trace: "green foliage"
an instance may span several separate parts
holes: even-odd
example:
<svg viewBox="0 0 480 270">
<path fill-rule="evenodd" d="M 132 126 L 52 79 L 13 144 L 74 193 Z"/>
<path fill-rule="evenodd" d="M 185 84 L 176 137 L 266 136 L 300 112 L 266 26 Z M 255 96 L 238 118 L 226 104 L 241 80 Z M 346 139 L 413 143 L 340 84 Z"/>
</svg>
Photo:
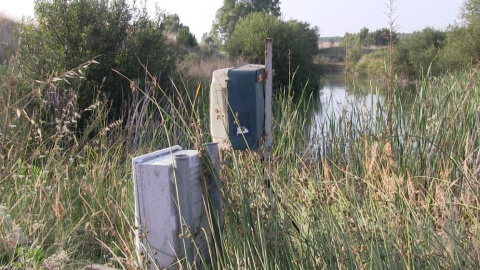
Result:
<svg viewBox="0 0 480 270">
<path fill-rule="evenodd" d="M 39 268 L 41 264 L 44 259 L 44 253 L 42 249 L 40 248 L 27 248 L 21 246 L 17 248 L 16 261 L 12 265 L 21 269 L 39 269 Z"/>
<path fill-rule="evenodd" d="M 22 45 L 20 49 L 19 62 L 25 77 L 37 80 L 46 78 L 63 70 L 69 70 L 90 59 L 95 59 L 99 64 L 92 66 L 83 76 L 85 80 L 69 84 L 71 88 L 78 96 L 78 104 L 81 110 L 91 105 L 97 95 L 102 95 L 112 102 L 112 116 L 119 117 L 130 99 L 130 83 L 114 71 L 118 71 L 128 78 L 142 78 L 145 72 L 140 63 L 142 63 L 158 76 L 157 81 L 164 86 L 169 83 L 168 74 L 172 71 L 173 61 L 168 44 L 167 46 L 160 23 L 149 18 L 146 9 L 139 10 L 128 5 L 126 0 L 74 0 L 70 1 L 56 0 L 48 1 L 42 0 L 35 3 L 35 14 L 37 22 L 24 25 L 22 37 Z"/>
<path fill-rule="evenodd" d="M 240 1 L 234 0 L 224 0 L 222 7 L 217 12 L 215 22 L 213 23 L 211 35 L 217 45 L 218 46 L 225 45 L 230 36 L 233 32 L 238 22 L 249 14 L 257 12 L 263 12 L 278 17 L 280 16 L 280 0 L 244 0 Z"/>
<path fill-rule="evenodd" d="M 273 65 L 275 73 L 274 79 L 277 85 L 288 86 L 292 81 L 293 73 L 295 73 L 295 78 L 293 81 L 295 90 L 299 90 L 308 83 L 310 88 L 315 89 L 318 85 L 316 78 L 319 78 L 318 69 L 312 61 L 318 50 L 318 28 L 312 27 L 307 23 L 293 20 L 286 22 L 281 21 L 277 17 L 263 13 L 253 13 L 244 18 L 236 27 L 230 38 L 226 48 L 228 53 L 231 57 L 242 56 L 247 61 L 253 63 L 264 63 L 265 51 L 265 39 L 269 37 L 273 38 L 274 49 L 273 58 Z"/>
<path fill-rule="evenodd" d="M 198 44 L 194 35 L 190 32 L 188 27 L 184 27 L 184 28 L 179 29 L 177 36 L 177 42 L 180 44 L 182 44 L 188 47 L 194 47 L 198 46 Z"/>
<path fill-rule="evenodd" d="M 479 31 L 475 30 L 476 26 L 470 25 L 472 26 L 453 26 L 447 34 L 447 43 L 441 51 L 440 63 L 443 70 L 455 70 L 470 64 L 474 64 L 479 62 L 480 40 L 480 35 Z"/>
<path fill-rule="evenodd" d="M 210 47 L 210 46 L 214 46 L 214 41 L 213 37 L 209 34 L 208 33 L 204 33 L 202 36 L 201 43 L 206 45 Z"/>
<path fill-rule="evenodd" d="M 445 32 L 426 27 L 424 30 L 415 32 L 408 36 L 400 39 L 396 47 L 395 63 L 396 69 L 399 74 L 410 78 L 416 78 L 422 76 L 431 67 L 430 72 L 433 74 L 437 74 L 441 71 L 438 62 L 438 54 L 444 44 L 446 37 Z"/>
<path fill-rule="evenodd" d="M 372 78 L 384 80 L 385 78 L 385 60 L 387 57 L 387 49 L 382 49 L 372 53 L 363 55 L 363 56 L 356 65 L 355 70 L 362 74 L 366 74 Z"/>
<path fill-rule="evenodd" d="M 369 34 L 365 42 L 366 42 L 367 45 L 380 46 L 387 46 L 389 43 L 390 36 L 390 32 L 388 28 L 383 28 L 375 31 Z M 394 44 L 397 38 L 397 34 L 395 32 L 392 41 Z"/>
<path fill-rule="evenodd" d="M 388 46 L 390 38 L 390 33 L 388 28 L 384 28 L 378 29 L 373 32 L 369 32 L 369 28 L 364 27 L 357 33 L 346 33 L 342 39 L 342 43 L 345 47 L 345 41 L 348 40 L 352 44 L 356 43 L 357 38 L 362 46 Z M 397 43 L 396 42 L 398 38 L 398 34 L 394 31 L 392 39 L 393 43 Z"/>
<path fill-rule="evenodd" d="M 261 13 L 255 13 L 248 16 L 241 21 L 236 28 L 236 29 L 232 34 L 226 48 L 230 56 L 234 57 L 242 55 L 248 61 L 256 63 L 260 63 L 264 62 L 264 54 L 265 50 L 264 41 L 266 37 L 272 37 L 281 30 L 282 22 L 274 16 Z M 277 52 L 277 42 L 275 39 L 275 48 Z M 252 31 L 252 29 L 256 29 L 256 31 Z"/>
<path fill-rule="evenodd" d="M 369 29 L 365 27 L 364 27 L 359 31 L 358 35 L 359 43 L 363 46 L 368 46 L 367 41 L 369 34 Z"/>
<path fill-rule="evenodd" d="M 304 105 L 294 103 L 289 92 L 279 93 L 273 104 L 275 120 L 271 162 L 265 162 L 252 152 L 224 151 L 221 173 L 225 223 L 218 242 L 212 244 L 211 260 L 197 268 L 236 269 L 477 269 L 480 264 L 479 214 L 480 166 L 478 128 L 480 121 L 478 116 L 480 71 L 472 68 L 441 77 L 421 81 L 413 104 L 407 108 L 394 102 L 395 133 L 386 134 L 385 108 L 378 103 L 375 110 L 365 111 L 363 106 L 343 111 L 341 118 L 329 117 L 312 127 L 303 111 Z M 107 124 L 107 104 L 99 97 L 89 109 L 95 114 L 87 128 L 92 131 L 92 138 L 82 138 L 68 145 L 68 138 L 75 138 L 66 123 L 73 120 L 66 105 L 52 122 L 57 126 L 55 134 L 42 135 L 40 127 L 45 124 L 32 114 L 43 110 L 45 92 L 32 87 L 26 95 L 19 95 L 18 77 L 10 70 L 18 71 L 21 67 L 12 67 L 3 78 L 0 117 L 1 138 L 0 157 L 0 204 L 34 244 L 29 247 L 10 242 L 5 233 L 0 235 L 0 268 L 53 269 L 83 268 L 90 262 L 108 263 L 117 268 L 136 269 L 134 214 L 132 172 L 130 158 L 178 143 L 189 150 L 211 140 L 207 130 L 208 89 L 199 87 L 198 98 L 177 92 L 175 97 L 160 105 L 153 92 L 161 90 L 156 77 L 147 77 L 142 90 L 137 83 L 132 86 L 133 106 L 126 124 Z M 88 50 L 94 50 L 91 30 L 108 32 L 114 29 L 98 29 L 93 24 L 83 37 L 69 37 L 82 40 L 81 46 L 57 45 L 52 37 L 38 35 L 38 58 L 31 61 L 46 64 L 44 83 L 49 91 L 64 94 L 83 87 L 83 83 L 98 84 L 91 73 L 101 68 L 88 71 L 71 63 L 74 69 L 65 72 L 57 68 L 68 64 L 69 53 L 83 51 L 84 55 L 70 55 L 82 59 Z M 163 40 L 160 24 L 145 17 L 134 16 L 118 55 L 110 56 L 122 71 L 137 74 L 144 71 L 136 62 L 148 63 L 150 74 L 159 74 L 172 58 L 164 58 L 168 48 L 155 48 L 156 42 Z M 291 62 L 294 68 L 295 51 L 314 52 L 315 30 L 300 21 L 283 22 L 258 15 L 257 22 L 265 21 L 274 24 L 254 24 L 261 34 L 243 49 L 263 62 L 263 39 L 273 35 L 276 54 L 282 57 L 275 66 L 278 75 Z M 271 182 L 271 193 L 263 184 L 266 169 Z M 64 28 L 60 27 L 47 32 L 61 35 Z M 164 59 L 166 63 L 150 62 L 152 56 Z M 71 76 L 87 78 L 78 84 Z M 245 40 L 259 33 L 250 30 Z M 385 59 L 386 54 L 383 50 L 377 59 Z M 64 72 L 52 77 L 49 72 Z M 468 27 L 459 27 L 467 35 Z M 30 111 L 25 107 L 34 101 Z"/>
<path fill-rule="evenodd" d="M 346 50 L 347 68 L 366 73 L 373 77 L 382 78 L 379 66 L 382 60 L 376 55 L 365 57 L 361 54 L 368 54 L 366 46 L 384 47 L 391 44 L 390 52 L 383 60 L 387 72 L 392 66 L 393 70 L 391 78 L 395 75 L 405 78 L 415 79 L 429 71 L 433 76 L 448 71 L 458 70 L 468 65 L 474 65 L 480 63 L 480 0 L 466 0 L 463 4 L 460 11 L 460 17 L 462 24 L 451 25 L 446 32 L 429 28 L 409 34 L 396 34 L 395 19 L 394 13 L 389 15 L 393 35 L 390 37 L 390 29 L 384 28 L 372 32 L 364 26 L 358 33 L 346 33 L 343 38 L 342 43 Z M 389 11 L 395 13 L 396 9 L 392 7 Z M 367 48 L 376 50 L 377 48 Z"/>
<path fill-rule="evenodd" d="M 354 46 L 352 50 L 352 60 L 354 63 L 358 63 L 362 56 L 362 50 L 360 38 L 359 40 L 358 38 L 355 42 Z"/>
<path fill-rule="evenodd" d="M 422 31 L 413 33 L 400 39 L 395 49 L 395 64 L 398 75 L 411 78 L 415 78 L 424 74 L 429 70 L 431 74 L 436 75 L 450 70 L 451 71 L 461 69 L 470 64 L 476 64 L 480 62 L 480 1 L 476 0 L 468 0 L 463 3 L 460 12 L 460 17 L 462 24 L 451 25 L 446 32 L 441 31 L 430 28 L 426 28 Z"/>
<path fill-rule="evenodd" d="M 341 117 L 329 116 L 311 126 L 311 119 L 305 111 L 311 106 L 303 100 L 295 104 L 290 92 L 278 92 L 273 102 L 274 126 L 271 162 L 265 162 L 254 152 L 223 151 L 221 168 L 224 222 L 219 241 L 212 244 L 211 259 L 186 268 L 225 269 L 423 269 L 477 269 L 479 264 L 480 241 L 474 234 L 479 232 L 480 144 L 477 133 L 480 120 L 478 116 L 480 71 L 474 68 L 433 79 L 427 78 L 419 84 L 415 100 L 406 107 L 394 101 L 393 114 L 395 132 L 388 136 L 386 130 L 385 108 L 379 101 L 372 110 L 365 110 L 365 106 L 353 106 L 351 110 L 339 110 Z M 99 99 L 91 109 L 95 115 L 87 128 L 93 130 L 92 138 L 83 138 L 65 148 L 63 142 L 72 133 L 64 123 L 71 120 L 61 114 L 54 121 L 59 127 L 53 135 L 41 137 L 37 127 L 44 124 L 21 106 L 26 101 L 43 99 L 34 88 L 28 96 L 18 96 L 15 74 L 8 73 L 0 100 L 1 156 L 0 177 L 0 205 L 33 244 L 26 246 L 10 241 L 7 233 L 0 234 L 0 262 L 5 269 L 79 269 L 92 262 L 107 263 L 116 268 L 137 269 L 134 236 L 137 231 L 132 222 L 135 218 L 133 180 L 130 158 L 176 144 L 182 145 L 186 149 L 199 149 L 203 143 L 211 141 L 208 132 L 208 87 L 199 89 L 194 96 L 177 91 L 174 100 L 165 95 L 161 105 L 152 93 L 161 89 L 152 76 L 146 78 L 148 88 L 141 89 L 135 86 L 133 107 L 126 124 L 106 124 L 108 104 Z M 60 80 L 48 83 L 54 89 L 68 90 Z M 264 177 L 267 167 L 272 190 L 265 189 Z M 277 21 L 289 38 L 288 23 Z M 33 111 L 43 110 L 43 103 L 39 102 Z M 155 37 L 156 31 L 141 37 Z M 181 256 L 174 263 L 181 268 Z M 301 29 L 306 26 L 291 22 Z M 187 57 L 195 61 L 195 54 Z M 327 103 L 321 106 L 338 106 Z"/>
<path fill-rule="evenodd" d="M 122 57 L 119 61 L 120 67 L 120 72 L 130 79 L 142 78 L 145 73 L 145 67 L 147 67 L 150 73 L 156 77 L 157 83 L 162 86 L 168 86 L 170 81 L 169 77 L 174 70 L 176 53 L 171 45 L 168 45 L 160 22 L 150 19 L 147 14 L 143 13 L 131 26 L 131 31 L 127 37 Z M 140 87 L 144 86 L 141 83 Z M 140 63 L 145 66 L 141 66 Z"/>
<path fill-rule="evenodd" d="M 345 71 L 349 74 L 355 72 L 355 66 L 360 59 L 362 54 L 362 50 L 359 37 L 358 34 L 351 34 L 347 32 L 344 36 L 343 41 L 342 39 L 342 44 L 345 49 Z"/>
<path fill-rule="evenodd" d="M 464 1 L 460 11 L 460 15 L 463 20 L 469 25 L 475 23 L 480 17 L 480 0 L 467 0 L 465 1 Z"/>
<path fill-rule="evenodd" d="M 201 42 L 201 47 L 207 55 L 213 56 L 214 54 L 214 52 L 218 52 L 218 47 L 211 33 L 205 33 L 202 35 Z"/>
<path fill-rule="evenodd" d="M 449 70 L 457 70 L 471 64 L 480 63 L 480 1 L 476 0 L 468 0 L 462 5 L 460 18 L 464 22 L 460 25 L 453 25 L 445 32 L 429 28 L 406 35 L 402 35 L 399 39 L 399 35 L 395 33 L 393 37 L 394 51 L 393 63 L 396 71 L 396 75 L 413 79 L 423 75 L 428 71 L 435 76 Z M 388 44 L 389 36 L 389 30 L 385 28 L 369 33 L 368 29 L 364 28 L 357 34 L 350 34 L 346 35 L 350 41 L 350 48 L 353 48 L 355 38 L 362 40 L 362 45 L 369 45 L 384 46 Z M 375 57 L 370 57 L 361 61 L 356 67 L 363 71 L 377 70 L 377 63 L 368 63 Z"/>
<path fill-rule="evenodd" d="M 470 64 L 476 64 L 480 62 L 480 0 L 468 0 L 463 3 L 460 18 L 464 21 L 462 25 L 452 25 L 447 33 L 447 41 L 442 53 L 440 61 L 443 69 L 458 69 Z"/>
</svg>

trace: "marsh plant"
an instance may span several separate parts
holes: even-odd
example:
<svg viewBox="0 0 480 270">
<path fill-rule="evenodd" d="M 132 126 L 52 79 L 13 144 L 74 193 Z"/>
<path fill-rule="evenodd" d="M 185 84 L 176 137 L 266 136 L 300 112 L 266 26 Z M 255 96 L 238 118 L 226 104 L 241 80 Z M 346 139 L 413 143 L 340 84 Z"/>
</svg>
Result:
<svg viewBox="0 0 480 270">
<path fill-rule="evenodd" d="M 385 108 L 380 105 L 373 112 L 357 111 L 326 120 L 317 130 L 317 139 L 309 131 L 314 121 L 304 111 L 314 104 L 306 95 L 300 102 L 292 97 L 290 89 L 278 90 L 274 100 L 273 145 L 271 161 L 263 161 L 257 151 L 223 151 L 221 159 L 221 176 L 224 223 L 218 240 L 210 243 L 210 260 L 199 260 L 207 269 L 334 269 L 430 268 L 435 269 L 476 268 L 480 266 L 479 204 L 480 144 L 479 138 L 480 110 L 480 71 L 472 67 L 443 77 L 424 77 L 418 87 L 415 102 L 406 109 L 394 96 L 392 103 L 392 131 L 388 128 Z M 192 92 L 179 87 L 167 95 L 156 82 L 156 78 L 145 70 L 145 79 L 142 83 L 120 77 L 130 83 L 133 101 L 127 116 L 118 121 L 108 120 L 108 103 L 100 96 L 87 108 L 92 116 L 80 132 L 76 124 L 81 113 L 75 105 L 76 96 L 66 81 L 82 79 L 82 72 L 96 62 L 90 61 L 58 76 L 46 78 L 29 88 L 11 67 L 2 77 L 2 93 L 0 117 L 1 138 L 0 217 L 0 264 L 8 268 L 77 269 L 93 262 L 109 264 L 117 268 L 138 269 L 134 243 L 134 209 L 131 157 L 177 144 L 187 149 L 197 149 L 210 140 L 208 128 L 208 87 L 197 86 Z M 179 258 L 175 267 L 193 268 L 199 265 L 187 265 Z M 324 144 L 317 145 L 318 135 Z"/>
</svg>

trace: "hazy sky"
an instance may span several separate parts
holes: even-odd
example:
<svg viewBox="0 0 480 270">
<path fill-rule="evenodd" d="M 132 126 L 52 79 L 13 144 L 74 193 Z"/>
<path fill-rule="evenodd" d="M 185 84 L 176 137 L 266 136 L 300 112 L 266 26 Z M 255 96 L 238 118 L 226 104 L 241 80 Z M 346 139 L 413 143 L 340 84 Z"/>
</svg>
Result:
<svg viewBox="0 0 480 270">
<path fill-rule="evenodd" d="M 321 36 L 343 36 L 345 32 L 358 32 L 364 25 L 372 31 L 384 27 L 388 27 L 388 19 L 384 12 L 387 12 L 386 0 L 282 0 L 281 8 L 284 20 L 295 19 L 308 22 L 319 27 Z M 395 5 L 397 9 L 396 16 L 396 23 L 399 27 L 399 32 L 409 33 L 430 26 L 441 30 L 458 19 L 459 7 L 464 0 L 396 0 Z M 177 13 L 180 17 L 181 22 L 189 27 L 199 40 L 202 34 L 210 30 L 216 11 L 222 6 L 223 0 L 148 0 L 153 14 L 155 1 L 160 8 L 170 13 Z M 33 0 L 0 0 L 0 10 L 18 18 L 24 15 L 33 16 Z"/>
</svg>

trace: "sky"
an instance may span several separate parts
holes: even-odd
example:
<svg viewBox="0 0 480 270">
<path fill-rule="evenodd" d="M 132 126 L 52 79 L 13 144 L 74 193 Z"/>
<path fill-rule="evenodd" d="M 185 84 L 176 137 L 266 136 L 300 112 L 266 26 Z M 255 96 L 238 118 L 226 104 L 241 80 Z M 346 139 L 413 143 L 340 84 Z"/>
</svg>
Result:
<svg viewBox="0 0 480 270">
<path fill-rule="evenodd" d="M 388 9 L 386 4 L 389 0 L 281 0 L 282 20 L 294 19 L 310 23 L 313 26 L 319 26 L 321 37 L 342 36 L 347 32 L 355 33 L 365 26 L 371 31 L 385 27 L 389 27 L 387 14 Z M 396 9 L 396 24 L 398 32 L 407 33 L 421 30 L 428 26 L 439 30 L 443 30 L 449 25 L 458 21 L 459 9 L 463 0 L 397 0 L 393 2 Z M 179 15 L 181 23 L 188 26 L 193 34 L 200 40 L 203 33 L 210 31 L 216 12 L 223 5 L 223 0 L 147 0 L 153 15 L 155 3 L 163 10 L 169 13 L 175 13 Z M 17 18 L 24 16 L 33 16 L 33 0 L 0 0 L 0 11 Z"/>
</svg>

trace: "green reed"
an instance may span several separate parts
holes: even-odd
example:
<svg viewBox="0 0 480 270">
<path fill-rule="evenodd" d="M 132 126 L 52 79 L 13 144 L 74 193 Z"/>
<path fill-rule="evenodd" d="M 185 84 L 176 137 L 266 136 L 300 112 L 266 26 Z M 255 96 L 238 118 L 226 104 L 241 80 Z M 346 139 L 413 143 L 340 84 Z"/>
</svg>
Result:
<svg viewBox="0 0 480 270">
<path fill-rule="evenodd" d="M 278 91 L 274 100 L 272 160 L 262 161 L 261 151 L 222 151 L 221 156 L 221 178 L 224 220 L 219 242 L 211 241 L 210 258 L 198 261 L 208 269 L 283 269 L 476 268 L 480 265 L 479 232 L 479 202 L 480 144 L 479 140 L 480 98 L 478 69 L 470 69 L 436 78 L 426 76 L 420 80 L 413 104 L 406 106 L 397 99 L 392 103 L 393 133 L 388 132 L 385 108 L 380 103 L 371 111 L 356 109 L 337 118 L 333 117 L 311 132 L 313 121 L 306 111 L 311 109 L 313 96 L 306 95 L 300 99 L 291 98 L 288 91 Z M 0 183 L 0 264 L 10 268 L 80 268 L 91 262 L 108 263 L 118 268 L 137 269 L 137 260 L 134 247 L 132 157 L 177 144 L 186 149 L 202 149 L 201 145 L 210 141 L 208 126 L 208 86 L 201 85 L 193 89 L 178 88 L 167 94 L 154 83 L 155 78 L 147 76 L 144 90 L 132 85 L 133 103 L 125 122 L 107 122 L 107 105 L 100 99 L 89 108 L 93 116 L 83 132 L 90 135 L 79 137 L 73 127 L 76 120 L 75 108 L 56 115 L 50 124 L 41 122 L 43 112 L 48 112 L 41 101 L 50 86 L 59 83 L 50 77 L 40 88 L 18 94 L 18 84 L 12 72 L 1 89 L 4 95 L 0 117 L 2 132 L 2 163 Z M 13 227 L 20 229 L 25 239 L 14 235 Z M 195 268 L 179 261 L 177 267 Z"/>
</svg>

